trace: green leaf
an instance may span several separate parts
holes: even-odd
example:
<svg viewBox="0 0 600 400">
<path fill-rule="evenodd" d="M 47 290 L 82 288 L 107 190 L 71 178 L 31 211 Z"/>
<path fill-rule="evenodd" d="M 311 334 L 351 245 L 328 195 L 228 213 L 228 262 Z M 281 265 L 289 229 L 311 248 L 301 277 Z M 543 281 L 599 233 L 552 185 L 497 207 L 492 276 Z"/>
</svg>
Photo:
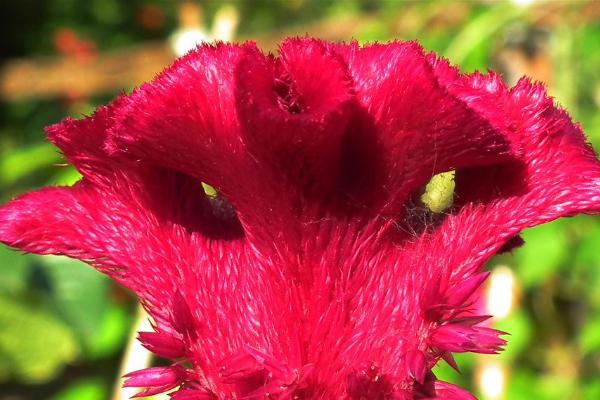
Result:
<svg viewBox="0 0 600 400">
<path fill-rule="evenodd" d="M 74 336 L 67 326 L 47 312 L 21 304 L 9 298 L 0 297 L 0 353 L 4 362 L 0 367 L 5 369 L 0 375 L 5 377 L 12 375 L 19 380 L 28 383 L 36 383 L 48 381 L 55 376 L 63 365 L 73 360 L 77 354 L 77 348 Z"/>
<path fill-rule="evenodd" d="M 0 293 L 11 294 L 15 294 L 25 289 L 27 274 L 29 267 L 27 262 L 27 258 L 20 253 L 0 245 Z"/>
<path fill-rule="evenodd" d="M 61 162 L 61 157 L 59 152 L 54 146 L 49 143 L 40 143 L 3 156 L 0 160 L 0 184 L 6 185 L 18 181 L 24 176 L 43 168 L 45 168 L 54 163 Z"/>
<path fill-rule="evenodd" d="M 600 247 L 600 224 L 598 220 L 592 220 L 587 215 L 585 219 L 579 218 L 573 221 L 573 227 L 577 228 L 578 240 L 576 251 L 572 256 L 574 263 L 591 268 L 600 268 L 600 253 L 598 250 Z"/>
<path fill-rule="evenodd" d="M 583 355 L 589 355 L 594 353 L 600 350 L 600 315 L 597 315 L 586 322 L 579 335 L 578 340 L 579 346 Z"/>
<path fill-rule="evenodd" d="M 127 339 L 129 333 L 131 329 L 132 319 L 130 315 L 121 307 L 117 306 L 111 306 L 104 312 L 103 317 L 95 333 L 88 338 L 86 348 L 89 358 L 98 358 L 109 354 L 113 354 L 122 348 Z"/>
<path fill-rule="evenodd" d="M 564 221 L 556 221 L 551 223 L 527 230 L 523 235 L 526 245 L 515 251 L 514 255 L 517 264 L 516 268 L 516 272 L 522 284 L 527 288 L 533 287 L 538 285 L 558 270 L 567 259 L 569 251 L 568 237 L 564 229 Z"/>
<path fill-rule="evenodd" d="M 533 397 L 536 398 L 544 398 L 560 400 L 565 399 L 576 399 L 581 398 L 577 393 L 579 389 L 575 376 L 572 376 L 568 374 L 562 374 L 557 373 L 553 374 L 548 374 L 543 376 L 539 381 L 539 397 Z"/>
<path fill-rule="evenodd" d="M 106 383 L 96 379 L 88 379 L 72 384 L 51 398 L 51 400 L 104 400 L 110 397 L 109 396 Z"/>
<path fill-rule="evenodd" d="M 75 168 L 71 166 L 66 166 L 68 167 L 58 169 L 54 175 L 49 180 L 48 184 L 52 185 L 65 186 L 70 186 L 74 184 L 81 179 L 81 175 Z"/>
<path fill-rule="evenodd" d="M 513 371 L 507 383 L 507 390 L 506 399 L 515 400 L 529 400 L 534 399 L 539 400 L 548 399 L 548 397 L 542 397 L 537 386 L 538 384 L 538 376 L 523 368 L 518 368 Z"/>
<path fill-rule="evenodd" d="M 461 372 L 460 374 L 452 368 L 444 361 L 439 361 L 437 365 L 432 369 L 438 379 L 458 385 L 466 388 L 469 384 L 469 376 L 475 363 L 476 356 L 474 354 L 462 353 L 453 354 L 453 355 Z"/>
<path fill-rule="evenodd" d="M 600 380 L 596 379 L 594 379 L 594 380 L 586 384 L 583 389 L 584 396 L 582 397 L 585 399 L 600 399 Z"/>
<path fill-rule="evenodd" d="M 508 343 L 504 351 L 500 355 L 501 359 L 509 361 L 513 361 L 522 353 L 526 352 L 529 348 L 532 332 L 532 327 L 531 322 L 526 313 L 520 310 L 511 313 L 506 319 L 495 322 L 494 327 L 495 328 L 510 334 L 510 336 L 506 337 Z"/>
<path fill-rule="evenodd" d="M 108 300 L 107 295 L 111 284 L 108 278 L 81 262 L 63 257 L 44 257 L 39 260 L 44 263 L 52 284 L 52 299 L 59 313 L 75 331 L 82 345 L 87 357 L 96 358 L 109 354 L 120 348 L 129 326 L 129 321 L 124 311 L 117 310 Z"/>
</svg>

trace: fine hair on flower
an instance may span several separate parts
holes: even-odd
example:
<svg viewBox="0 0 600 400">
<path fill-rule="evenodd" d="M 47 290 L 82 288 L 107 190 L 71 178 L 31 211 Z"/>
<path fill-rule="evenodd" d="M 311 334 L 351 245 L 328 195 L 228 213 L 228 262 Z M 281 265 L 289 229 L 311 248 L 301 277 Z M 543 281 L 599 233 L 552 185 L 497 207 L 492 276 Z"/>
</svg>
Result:
<svg viewBox="0 0 600 400">
<path fill-rule="evenodd" d="M 306 37 L 283 40 L 277 54 L 264 54 L 254 43 L 201 45 L 164 70 L 158 77 L 79 120 L 68 118 L 46 129 L 48 138 L 83 177 L 72 187 L 48 187 L 16 198 L 0 208 L 0 241 L 11 247 L 35 254 L 58 254 L 82 260 L 134 292 L 152 320 L 152 330 L 138 333 L 141 344 L 168 363 L 126 374 L 125 386 L 139 388 L 138 398 L 168 392 L 173 400 L 224 399 L 395 399 L 474 399 L 465 389 L 437 379 L 431 369 L 441 361 L 458 368 L 452 354 L 467 352 L 495 354 L 504 349 L 507 339 L 477 304 L 487 274 L 483 267 L 492 256 L 521 245 L 520 231 L 561 217 L 600 211 L 600 164 L 578 125 L 547 95 L 543 85 L 523 79 L 509 89 L 495 72 L 466 74 L 413 41 L 380 44 L 334 43 Z M 452 185 L 452 198 L 438 210 L 425 201 L 428 181 L 442 173 Z"/>
</svg>

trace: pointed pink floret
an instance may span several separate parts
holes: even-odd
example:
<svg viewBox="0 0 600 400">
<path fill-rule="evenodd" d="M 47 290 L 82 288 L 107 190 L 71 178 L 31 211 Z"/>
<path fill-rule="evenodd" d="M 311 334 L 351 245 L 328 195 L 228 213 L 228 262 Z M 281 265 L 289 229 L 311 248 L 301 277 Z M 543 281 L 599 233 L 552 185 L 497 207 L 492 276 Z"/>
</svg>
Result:
<svg viewBox="0 0 600 400">
<path fill-rule="evenodd" d="M 152 318 L 154 331 L 138 334 L 143 346 L 173 364 L 127 374 L 126 386 L 142 388 L 139 397 L 168 392 L 173 400 L 359 400 L 474 399 L 465 390 L 437 380 L 430 370 L 442 359 L 458 370 L 453 352 L 497 353 L 505 347 L 504 333 L 493 329 L 488 315 L 478 315 L 476 303 L 488 274 L 481 269 L 492 256 L 521 244 L 521 230 L 561 217 L 600 212 L 600 164 L 578 125 L 547 96 L 544 88 L 525 79 L 508 89 L 496 73 L 467 75 L 413 42 L 360 45 L 297 38 L 283 41 L 277 55 L 264 54 L 253 43 L 204 45 L 182 57 L 153 80 L 79 121 L 69 118 L 46 129 L 48 137 L 84 177 L 75 186 L 47 188 L 21 196 L 0 208 L 0 242 L 31 253 L 64 255 L 85 261 L 135 293 Z M 433 213 L 420 198 L 432 175 L 454 170 L 455 184 L 454 203 L 443 213 Z M 207 184 L 217 192 L 206 193 Z"/>
<path fill-rule="evenodd" d="M 459 283 L 455 286 L 449 288 L 446 300 L 447 305 L 452 308 L 458 308 L 462 307 L 466 304 L 468 299 L 472 297 L 489 276 L 489 272 L 482 272 L 474 275 Z"/>
<path fill-rule="evenodd" d="M 180 385 L 183 381 L 185 377 L 184 370 L 175 366 L 173 367 L 154 367 L 136 371 L 125 375 L 126 380 L 123 384 L 124 387 L 133 387 L 146 388 L 132 397 L 143 397 L 155 395 L 172 389 Z"/>
<path fill-rule="evenodd" d="M 426 355 L 422 352 L 418 350 L 412 350 L 406 354 L 406 360 L 409 372 L 409 376 L 419 383 L 424 383 L 425 378 L 429 370 L 427 363 L 427 359 Z"/>
<path fill-rule="evenodd" d="M 430 344 L 435 347 L 448 352 L 471 352 L 489 354 L 494 354 L 500 352 L 506 344 L 506 341 L 500 338 L 501 335 L 505 335 L 507 333 L 493 329 L 484 327 L 472 327 L 457 323 L 450 323 L 439 327 L 433 331 L 430 337 Z"/>
<path fill-rule="evenodd" d="M 168 333 L 148 332 L 139 332 L 138 339 L 143 346 L 160 357 L 170 359 L 176 359 L 184 356 L 186 352 L 184 342 Z"/>
</svg>

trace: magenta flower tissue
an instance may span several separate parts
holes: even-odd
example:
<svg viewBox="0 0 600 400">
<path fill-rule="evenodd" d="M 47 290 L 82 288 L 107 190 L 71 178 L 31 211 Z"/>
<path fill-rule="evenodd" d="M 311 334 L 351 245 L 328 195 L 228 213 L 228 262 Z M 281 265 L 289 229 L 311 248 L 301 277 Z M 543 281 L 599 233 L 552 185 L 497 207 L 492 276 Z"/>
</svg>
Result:
<svg viewBox="0 0 600 400">
<path fill-rule="evenodd" d="M 47 129 L 48 137 L 84 177 L 75 186 L 46 188 L 15 199 L 0 209 L 0 241 L 12 247 L 36 254 L 60 254 L 85 261 L 135 293 L 152 318 L 154 331 L 138 334 L 142 344 L 172 364 L 129 373 L 125 386 L 140 387 L 140 397 L 171 391 L 173 400 L 238 399 L 396 399 L 473 399 L 464 389 L 436 380 L 430 369 L 441 360 L 454 364 L 453 352 L 498 353 L 506 343 L 505 334 L 480 324 L 489 317 L 476 313 L 473 300 L 487 275 L 482 269 L 491 256 L 520 244 L 519 233 L 526 228 L 561 217 L 600 211 L 600 165 L 578 126 L 546 94 L 544 88 L 525 79 L 509 90 L 495 73 L 465 75 L 415 43 L 336 44 L 310 39 L 290 39 L 281 44 L 278 56 L 263 54 L 253 43 L 205 45 L 178 60 L 153 81 L 81 120 L 68 119 Z M 434 174 L 455 170 L 454 203 L 443 213 L 433 213 L 421 204 L 422 190 Z M 218 194 L 206 194 L 201 183 L 213 186 Z"/>
</svg>

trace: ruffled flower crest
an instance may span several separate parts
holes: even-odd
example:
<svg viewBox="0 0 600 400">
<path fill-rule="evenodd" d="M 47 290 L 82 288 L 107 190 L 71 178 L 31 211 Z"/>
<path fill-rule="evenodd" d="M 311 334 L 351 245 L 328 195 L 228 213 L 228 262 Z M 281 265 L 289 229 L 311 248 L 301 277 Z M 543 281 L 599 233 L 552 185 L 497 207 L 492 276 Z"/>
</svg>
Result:
<svg viewBox="0 0 600 400">
<path fill-rule="evenodd" d="M 154 80 L 82 120 L 67 119 L 47 129 L 48 137 L 84 176 L 74 187 L 48 188 L 19 197 L 0 209 L 0 240 L 12 247 L 39 254 L 60 254 L 84 260 L 135 292 L 153 319 L 154 331 L 139 333 L 140 343 L 160 357 L 173 360 L 173 364 L 130 373 L 124 385 L 143 388 L 139 397 L 170 391 L 174 400 L 223 399 L 473 399 L 461 388 L 436 380 L 430 369 L 441 359 L 456 367 L 453 352 L 497 353 L 505 346 L 504 333 L 481 325 L 489 317 L 476 314 L 473 302 L 487 274 L 480 270 L 491 256 L 518 243 L 521 230 L 559 217 L 600 210 L 600 165 L 578 126 L 549 99 L 542 87 L 523 80 L 509 90 L 494 73 L 465 75 L 413 43 L 335 44 L 309 39 L 290 39 L 281 44 L 279 56 L 263 55 L 254 44 L 202 46 L 177 61 Z M 436 173 L 455 171 L 455 202 L 444 214 L 434 214 L 418 202 L 424 186 Z M 212 185 L 218 194 L 206 194 L 201 183 Z"/>
</svg>

